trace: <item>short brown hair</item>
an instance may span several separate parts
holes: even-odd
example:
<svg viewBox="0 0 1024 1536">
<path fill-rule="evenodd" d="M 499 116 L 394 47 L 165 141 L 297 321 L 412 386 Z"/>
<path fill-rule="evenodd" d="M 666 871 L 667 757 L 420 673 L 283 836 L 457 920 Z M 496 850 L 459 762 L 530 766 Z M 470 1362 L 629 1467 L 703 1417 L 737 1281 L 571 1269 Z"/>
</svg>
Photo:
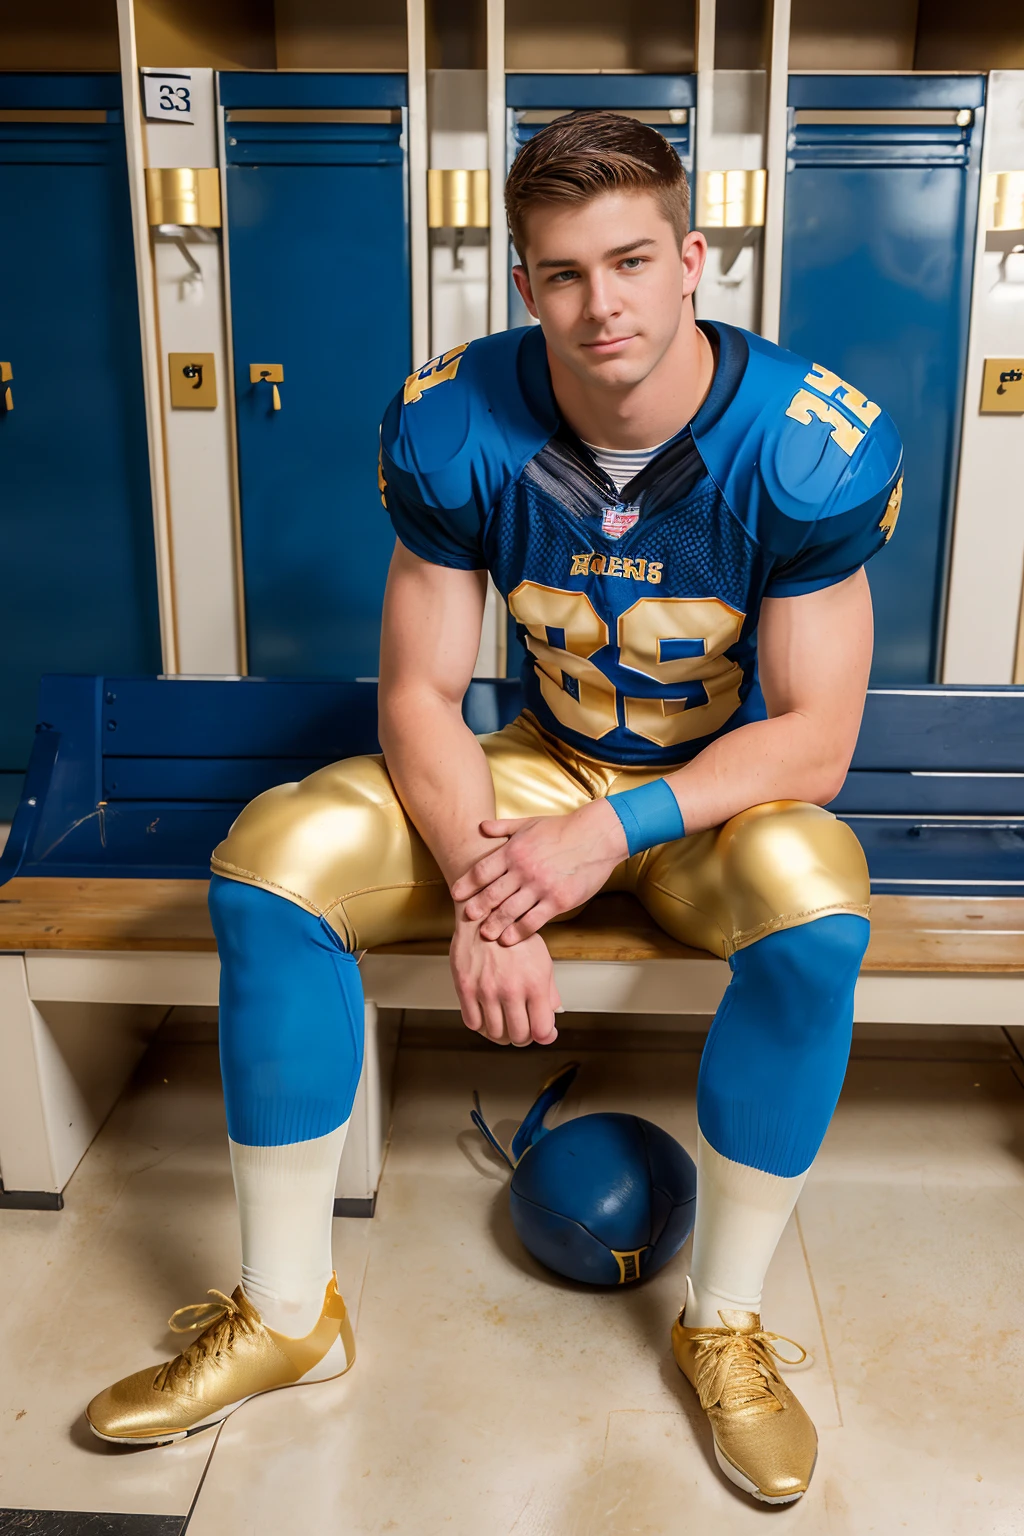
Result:
<svg viewBox="0 0 1024 1536">
<path fill-rule="evenodd" d="M 520 258 L 525 260 L 525 213 L 536 204 L 583 203 L 607 191 L 653 192 L 681 243 L 689 227 L 689 186 L 684 168 L 674 149 L 657 129 L 628 116 L 602 110 L 575 111 L 548 124 L 526 143 L 511 167 L 505 186 L 505 203 L 510 232 Z"/>
</svg>

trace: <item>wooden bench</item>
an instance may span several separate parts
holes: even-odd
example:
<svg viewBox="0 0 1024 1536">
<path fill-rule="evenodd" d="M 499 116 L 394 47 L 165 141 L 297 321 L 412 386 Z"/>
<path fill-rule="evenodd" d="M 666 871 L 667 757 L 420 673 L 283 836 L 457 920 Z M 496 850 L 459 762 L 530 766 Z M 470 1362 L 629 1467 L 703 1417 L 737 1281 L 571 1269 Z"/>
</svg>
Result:
<svg viewBox="0 0 1024 1536">
<path fill-rule="evenodd" d="M 0 1204 L 60 1208 L 61 1192 L 141 1055 L 155 1022 L 174 1005 L 216 1006 L 219 969 L 206 903 L 205 858 L 243 802 L 263 787 L 376 744 L 372 685 L 81 679 L 45 679 L 37 749 L 0 872 L 0 1138 Z M 1024 893 L 1024 748 L 1024 690 L 934 690 L 873 694 L 847 786 L 834 808 L 855 825 L 868 851 L 876 894 L 872 938 L 856 994 L 856 1019 L 866 1022 L 1019 1025 L 1024 1018 Z M 713 1013 L 729 977 L 725 963 L 674 942 L 627 896 L 597 898 L 579 918 L 544 930 L 567 1011 L 676 1015 Z M 386 945 L 361 957 L 367 1001 L 365 1066 L 338 1186 L 338 1212 L 371 1212 L 388 1132 L 394 1009 L 456 1007 L 444 943 Z M 516 684 L 474 685 L 465 710 L 474 730 L 494 728 L 517 712 Z M 949 727 L 952 700 L 965 700 L 959 733 Z"/>
</svg>

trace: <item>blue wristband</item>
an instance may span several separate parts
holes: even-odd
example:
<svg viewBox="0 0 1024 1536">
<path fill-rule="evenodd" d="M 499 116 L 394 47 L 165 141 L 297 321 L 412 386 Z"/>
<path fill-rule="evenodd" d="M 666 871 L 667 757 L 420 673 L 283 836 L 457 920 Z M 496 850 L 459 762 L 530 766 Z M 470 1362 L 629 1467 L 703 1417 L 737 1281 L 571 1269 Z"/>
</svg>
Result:
<svg viewBox="0 0 1024 1536">
<path fill-rule="evenodd" d="M 678 839 L 685 835 L 684 819 L 676 797 L 664 779 L 659 779 L 642 786 L 607 796 L 608 803 L 618 817 L 625 831 L 629 856 L 634 855 L 656 845 Z"/>
</svg>

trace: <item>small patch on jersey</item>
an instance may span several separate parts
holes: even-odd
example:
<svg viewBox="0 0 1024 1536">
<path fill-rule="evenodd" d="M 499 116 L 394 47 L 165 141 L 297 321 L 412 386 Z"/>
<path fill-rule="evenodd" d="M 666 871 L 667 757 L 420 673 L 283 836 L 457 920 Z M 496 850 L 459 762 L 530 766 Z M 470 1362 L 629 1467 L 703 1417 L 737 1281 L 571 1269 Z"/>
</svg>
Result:
<svg viewBox="0 0 1024 1536">
<path fill-rule="evenodd" d="M 884 533 L 886 544 L 889 540 L 896 526 L 901 506 L 903 483 L 902 475 L 891 493 L 878 528 Z"/>
<path fill-rule="evenodd" d="M 620 538 L 634 526 L 639 519 L 639 508 L 635 506 L 628 506 L 621 504 L 605 507 L 602 512 L 602 531 L 608 536 L 615 539 Z"/>
<path fill-rule="evenodd" d="M 379 449 L 378 460 L 378 473 L 377 480 L 382 506 L 387 510 L 386 492 L 387 484 L 383 471 L 382 456 L 382 444 Z"/>
<path fill-rule="evenodd" d="M 851 456 L 866 434 L 830 402 L 835 400 L 868 429 L 882 412 L 880 407 L 824 366 L 815 363 L 803 380 L 804 384 L 812 386 L 814 392 L 803 387 L 795 393 L 786 410 L 787 417 L 805 425 L 816 419 L 829 426 L 832 439 L 842 451 Z"/>
<path fill-rule="evenodd" d="M 590 575 L 617 577 L 655 584 L 661 584 L 664 562 L 650 561 L 646 558 L 616 557 L 587 551 L 572 554 L 569 576 Z"/>
<path fill-rule="evenodd" d="M 424 392 L 438 384 L 455 379 L 461 359 L 469 343 L 457 346 L 429 361 L 423 368 L 409 375 L 405 382 L 403 399 L 405 405 L 409 405 L 421 399 Z"/>
</svg>

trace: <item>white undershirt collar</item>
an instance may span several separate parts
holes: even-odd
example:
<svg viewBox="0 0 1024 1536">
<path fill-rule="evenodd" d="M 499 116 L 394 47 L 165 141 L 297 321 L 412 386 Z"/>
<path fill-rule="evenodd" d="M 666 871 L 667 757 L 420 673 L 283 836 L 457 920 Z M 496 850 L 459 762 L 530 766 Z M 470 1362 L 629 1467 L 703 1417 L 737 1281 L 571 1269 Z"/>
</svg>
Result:
<svg viewBox="0 0 1024 1536">
<path fill-rule="evenodd" d="M 651 447 L 632 450 L 617 450 L 598 446 L 581 439 L 592 454 L 597 464 L 608 476 L 620 492 L 627 483 L 640 473 L 671 439 L 667 439 Z"/>
</svg>

